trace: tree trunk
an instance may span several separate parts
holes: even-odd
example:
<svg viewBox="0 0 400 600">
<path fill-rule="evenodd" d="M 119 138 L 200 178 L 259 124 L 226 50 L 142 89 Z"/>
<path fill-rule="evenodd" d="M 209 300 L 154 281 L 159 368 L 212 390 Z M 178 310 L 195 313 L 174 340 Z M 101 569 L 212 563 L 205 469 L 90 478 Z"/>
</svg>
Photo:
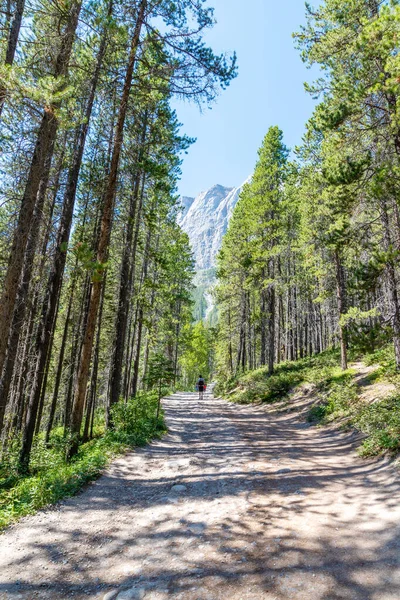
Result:
<svg viewBox="0 0 400 600">
<path fill-rule="evenodd" d="M 140 303 L 138 314 L 137 333 L 136 350 L 131 387 L 131 394 L 134 398 L 137 392 L 139 379 L 140 355 L 143 327 L 143 320 L 144 312 L 143 305 Z M 144 260 L 142 269 L 141 286 L 142 287 L 146 279 L 148 271 L 149 261 L 149 255 L 152 231 L 149 229 L 147 234 L 146 243 L 144 251 Z"/>
<path fill-rule="evenodd" d="M 269 319 L 268 324 L 268 369 L 269 375 L 272 375 L 274 371 L 275 345 L 275 285 L 271 284 L 268 289 L 268 315 Z M 274 278 L 274 265 L 271 259 L 269 267 L 269 278 Z"/>
<path fill-rule="evenodd" d="M 143 326 L 143 315 L 144 311 L 142 306 L 140 306 L 138 316 L 137 336 L 136 345 L 136 349 L 131 386 L 131 396 L 135 397 L 137 393 L 139 377 L 140 359 L 141 342 L 142 338 Z"/>
<path fill-rule="evenodd" d="M 264 366 L 267 362 L 267 315 L 266 317 L 267 309 L 267 300 L 266 298 L 267 294 L 264 288 L 260 291 L 261 295 L 261 324 L 260 355 L 260 366 Z M 262 276 L 262 282 L 265 279 L 265 275 Z"/>
<path fill-rule="evenodd" d="M 96 401 L 98 371 L 100 350 L 101 332 L 102 317 L 103 313 L 105 290 L 105 282 L 104 282 L 101 299 L 98 320 L 95 348 L 93 362 L 93 367 L 88 405 L 87 406 L 87 412 L 83 435 L 83 442 L 87 441 L 89 437 L 89 428 L 90 430 L 90 437 L 92 437 L 93 418 Z"/>
<path fill-rule="evenodd" d="M 75 284 L 73 284 L 70 294 L 66 318 L 64 327 L 59 356 L 56 376 L 52 400 L 46 430 L 45 439 L 46 445 L 49 441 L 50 435 L 53 424 L 58 398 L 60 387 L 62 373 L 65 353 L 69 326 L 73 301 Z"/>
<path fill-rule="evenodd" d="M 341 316 L 347 312 L 346 292 L 343 267 L 340 260 L 339 251 L 336 249 L 334 256 L 336 271 L 337 298 L 337 302 L 339 318 L 339 334 L 341 353 L 341 366 L 344 371 L 348 368 L 347 359 L 347 342 L 346 327 L 340 323 Z M 322 318 L 321 320 L 321 330 L 322 328 Z"/>
<path fill-rule="evenodd" d="M 90 85 L 90 90 L 82 125 L 78 127 L 74 143 L 75 151 L 72 164 L 68 174 L 68 179 L 63 201 L 63 207 L 57 237 L 55 254 L 47 286 L 46 296 L 42 308 L 42 315 L 37 334 L 36 347 L 37 365 L 31 401 L 34 407 L 39 401 L 40 395 L 43 388 L 46 375 L 46 365 L 49 361 L 51 352 L 53 334 L 57 317 L 57 308 L 61 291 L 67 256 L 66 247 L 68 243 L 71 229 L 78 181 L 89 124 L 93 108 L 94 100 L 105 52 L 107 39 L 107 26 L 103 32 L 97 57 L 96 66 Z M 111 0 L 108 9 L 108 16 L 111 16 L 113 4 Z"/>
<path fill-rule="evenodd" d="M 0 372 L 2 372 L 5 359 L 18 287 L 24 264 L 24 257 L 33 216 L 38 196 L 44 192 L 41 188 L 47 180 L 53 154 L 55 140 L 58 128 L 58 120 L 56 114 L 60 104 L 56 103 L 45 108 L 38 134 L 20 210 L 16 229 L 14 235 L 9 262 L 3 286 L 3 291 L 0 303 Z M 66 78 L 81 6 L 80 2 L 73 2 L 68 15 L 68 19 L 56 62 L 54 76 L 56 78 Z M 0 407 L 0 421 L 1 423 L 5 408 L 1 402 Z"/>
<path fill-rule="evenodd" d="M 228 317 L 229 337 L 229 347 L 228 351 L 229 359 L 229 365 L 230 373 L 232 376 L 234 371 L 233 360 L 232 337 L 231 320 L 231 309 L 229 306 L 228 313 Z"/>
<path fill-rule="evenodd" d="M 387 283 L 389 290 L 389 297 L 392 314 L 392 320 L 393 340 L 396 366 L 396 370 L 400 370 L 400 311 L 397 284 L 396 270 L 393 258 L 389 257 L 386 265 Z M 381 219 L 383 231 L 384 250 L 389 253 L 392 249 L 392 245 L 388 212 L 386 200 L 382 199 L 380 202 L 381 214 Z"/>
<path fill-rule="evenodd" d="M 134 236 L 134 230 L 135 218 L 138 218 L 137 209 L 141 180 L 140 173 L 138 173 L 130 203 L 130 207 L 125 244 L 122 262 L 120 278 L 119 300 L 116 323 L 116 331 L 115 350 L 111 370 L 110 395 L 107 413 L 107 426 L 111 428 L 110 413 L 111 406 L 118 402 L 120 396 L 123 365 L 123 360 L 128 322 L 129 304 L 132 279 L 130 276 L 130 263 L 132 255 Z M 143 159 L 143 150 L 147 129 L 147 112 L 145 113 L 142 136 L 140 143 L 141 150 L 139 154 L 138 162 L 141 163 Z"/>
<path fill-rule="evenodd" d="M 25 0 L 16 0 L 15 10 L 9 32 L 6 54 L 5 59 L 5 64 L 10 66 L 13 64 L 18 41 L 25 4 Z M 0 118 L 1 116 L 7 93 L 6 87 L 0 84 Z"/>
<path fill-rule="evenodd" d="M 120 156 L 122 147 L 124 128 L 130 92 L 132 85 L 133 75 L 137 52 L 140 41 L 140 36 L 144 19 L 147 0 L 141 0 L 134 33 L 132 40 L 129 59 L 119 111 L 114 141 L 113 151 L 102 215 L 100 237 L 97 252 L 97 263 L 102 265 L 106 263 L 110 238 Z M 101 294 L 102 280 L 99 273 L 92 286 L 88 319 L 77 381 L 73 408 L 71 418 L 71 431 L 73 439 L 67 455 L 71 457 L 78 451 L 80 432 L 87 387 L 94 336 Z"/>
</svg>

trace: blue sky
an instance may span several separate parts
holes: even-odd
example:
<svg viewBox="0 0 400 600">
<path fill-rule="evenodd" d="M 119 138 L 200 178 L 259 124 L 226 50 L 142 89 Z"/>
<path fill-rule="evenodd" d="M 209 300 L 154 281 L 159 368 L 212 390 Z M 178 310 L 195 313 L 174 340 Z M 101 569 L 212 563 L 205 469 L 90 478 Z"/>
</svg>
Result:
<svg viewBox="0 0 400 600">
<path fill-rule="evenodd" d="M 302 62 L 291 35 L 305 20 L 304 2 L 300 0 L 210 0 L 208 4 L 215 7 L 216 26 L 207 34 L 206 40 L 217 52 L 237 50 L 239 74 L 227 90 L 221 93 L 211 111 L 206 107 L 201 114 L 196 106 L 185 102 L 174 102 L 185 133 L 198 139 L 191 147 L 182 165 L 182 179 L 178 189 L 182 195 L 193 196 L 217 183 L 234 187 L 239 186 L 251 173 L 257 158 L 257 151 L 268 128 L 277 124 L 284 132 L 286 145 L 292 148 L 300 143 L 304 130 L 304 125 L 312 112 L 314 104 L 303 88 L 304 81 L 313 79 L 312 74 Z"/>
</svg>

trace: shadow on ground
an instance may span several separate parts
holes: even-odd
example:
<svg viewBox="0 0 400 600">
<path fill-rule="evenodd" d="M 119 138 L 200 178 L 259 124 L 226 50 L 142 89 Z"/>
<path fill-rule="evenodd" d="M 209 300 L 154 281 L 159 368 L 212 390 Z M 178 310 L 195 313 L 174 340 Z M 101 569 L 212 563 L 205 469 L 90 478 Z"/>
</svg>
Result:
<svg viewBox="0 0 400 600">
<path fill-rule="evenodd" d="M 273 414 L 263 407 L 237 407 L 208 397 L 202 404 L 194 394 L 177 394 L 165 400 L 169 434 L 162 440 L 116 461 L 104 476 L 79 495 L 56 508 L 25 519 L 0 537 L 0 598 L 102 598 L 106 590 L 137 587 L 146 593 L 145 598 L 221 599 L 226 598 L 387 600 L 400 598 L 400 566 L 399 487 L 393 468 L 384 461 L 363 461 L 354 455 L 356 436 L 352 433 L 313 429 L 292 413 Z"/>
</svg>

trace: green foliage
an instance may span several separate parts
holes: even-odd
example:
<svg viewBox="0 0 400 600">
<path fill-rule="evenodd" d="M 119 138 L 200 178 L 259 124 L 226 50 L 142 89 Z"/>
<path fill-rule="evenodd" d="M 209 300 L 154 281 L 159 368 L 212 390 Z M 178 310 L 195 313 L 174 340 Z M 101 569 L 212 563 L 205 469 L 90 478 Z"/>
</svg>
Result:
<svg viewBox="0 0 400 600">
<path fill-rule="evenodd" d="M 162 353 L 158 352 L 153 355 L 152 356 L 149 362 L 148 371 L 146 379 L 146 383 L 150 389 L 160 386 L 165 386 L 171 384 L 174 379 L 174 366 L 172 361 Z"/>
<path fill-rule="evenodd" d="M 320 383 L 326 388 L 324 393 L 320 391 L 318 403 L 313 406 L 309 412 L 307 421 L 325 424 L 336 419 L 350 416 L 358 400 L 357 388 L 351 372 L 342 372 L 339 381 L 334 381 L 332 377 L 329 377 Z"/>
<path fill-rule="evenodd" d="M 209 382 L 212 375 L 213 367 L 213 358 L 215 339 L 216 334 L 214 329 L 206 327 L 202 320 L 197 323 L 186 327 L 185 333 L 186 341 L 185 348 L 180 360 L 180 366 L 182 370 L 184 389 L 192 389 L 201 373 L 206 382 Z"/>
<path fill-rule="evenodd" d="M 399 453 L 400 449 L 400 395 L 396 394 L 385 399 L 363 408 L 352 420 L 353 425 L 368 436 L 363 442 L 360 451 L 361 456 L 365 457 L 378 455 L 386 452 L 395 453 Z"/>
<path fill-rule="evenodd" d="M 301 381 L 298 373 L 289 371 L 283 372 L 277 372 L 270 377 L 268 373 L 268 368 L 263 368 L 251 373 L 241 376 L 237 382 L 237 386 L 228 397 L 231 401 L 243 404 L 258 402 L 273 402 L 284 398 L 290 390 Z"/>
<path fill-rule="evenodd" d="M 18 443 L 13 446 L 3 458 L 0 468 L 0 529 L 20 517 L 32 513 L 41 508 L 77 493 L 87 483 L 97 478 L 112 458 L 132 447 L 144 445 L 155 437 L 161 436 L 166 430 L 162 416 L 156 417 L 158 401 L 157 395 L 148 393 L 139 395 L 126 404 L 120 403 L 115 406 L 113 413 L 115 429 L 81 446 L 77 455 L 70 464 L 65 462 L 65 452 L 69 442 L 56 431 L 50 439 L 50 447 L 46 446 L 41 437 L 37 439 L 32 453 L 31 472 L 29 476 L 23 477 L 17 474 L 18 452 Z"/>
<path fill-rule="evenodd" d="M 396 370 L 396 366 L 393 345 L 389 343 L 383 345 L 372 352 L 366 354 L 363 358 L 366 365 L 379 365 L 379 373 L 381 377 L 384 377 L 397 382 L 399 377 L 398 371 Z"/>
<path fill-rule="evenodd" d="M 195 322 L 203 320 L 206 314 L 207 302 L 205 297 L 205 293 L 209 287 L 205 284 L 194 287 L 193 293 L 193 302 L 194 300 L 193 317 Z"/>
<path fill-rule="evenodd" d="M 269 375 L 266 367 L 252 371 L 231 380 L 224 387 L 223 382 L 219 381 L 216 391 L 231 401 L 245 404 L 257 402 L 274 402 L 284 399 L 290 391 L 303 382 L 313 383 L 322 386 L 327 385 L 337 377 L 342 375 L 342 371 L 337 366 L 338 357 L 336 351 L 328 351 L 318 356 L 305 358 L 298 361 L 281 363 L 277 366 L 273 375 Z"/>
<path fill-rule="evenodd" d="M 234 364 L 234 350 L 241 346 L 244 333 L 244 317 L 247 327 L 265 331 L 267 326 L 274 318 L 267 309 L 267 303 L 272 311 L 276 305 L 272 300 L 278 288 L 282 287 L 282 278 L 279 263 L 283 253 L 291 255 L 286 246 L 282 252 L 282 240 L 290 242 L 291 236 L 288 230 L 288 222 L 295 221 L 293 204 L 285 193 L 285 184 L 289 179 L 290 169 L 287 161 L 289 152 L 283 141 L 283 132 L 275 126 L 268 129 L 258 153 L 258 159 L 251 181 L 244 186 L 231 218 L 217 261 L 218 284 L 215 292 L 219 317 L 219 329 L 217 349 L 217 362 L 219 372 L 229 378 L 239 366 Z"/>
</svg>

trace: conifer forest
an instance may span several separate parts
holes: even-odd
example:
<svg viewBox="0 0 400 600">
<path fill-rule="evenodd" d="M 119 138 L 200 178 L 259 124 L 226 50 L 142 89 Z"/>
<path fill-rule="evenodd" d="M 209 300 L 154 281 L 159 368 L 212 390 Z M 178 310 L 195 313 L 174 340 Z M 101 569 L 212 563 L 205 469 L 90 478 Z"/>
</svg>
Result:
<svg viewBox="0 0 400 600">
<path fill-rule="evenodd" d="M 400 0 L 316 0 L 299 9 L 299 0 L 2 0 L 0 10 L 0 600 L 400 600 Z"/>
<path fill-rule="evenodd" d="M 306 90 L 318 101 L 301 145 L 291 155 L 284 142 L 284 133 L 276 126 L 271 127 L 264 138 L 250 183 L 246 184 L 235 210 L 219 256 L 218 267 L 219 283 L 217 289 L 220 335 L 217 348 L 219 368 L 228 379 L 240 371 L 252 370 L 265 365 L 271 375 L 277 364 L 317 354 L 335 345 L 340 348 L 342 369 L 347 369 L 349 348 L 368 353 L 385 343 L 392 343 L 396 368 L 400 370 L 400 321 L 399 286 L 400 216 L 399 208 L 400 176 L 400 66 L 398 48 L 400 9 L 399 3 L 373 0 L 326 0 L 316 10 L 307 5 L 307 23 L 293 37 L 305 64 L 318 68 L 318 77 Z"/>
<path fill-rule="evenodd" d="M 77 453 L 80 443 L 92 438 L 97 408 L 110 430 L 114 427 L 113 407 L 122 399 L 132 398 L 159 380 L 165 383 L 177 382 L 186 324 L 191 322 L 191 284 L 193 265 L 188 239 L 177 225 L 178 203 L 176 187 L 180 172 L 181 155 L 193 141 L 183 134 L 169 100 L 174 96 L 192 99 L 200 104 L 207 103 L 236 75 L 235 56 L 216 55 L 203 41 L 203 32 L 213 24 L 212 10 L 199 1 L 181 0 L 174 2 L 155 0 L 90 2 L 70 0 L 3 3 L 1 14 L 1 53 L 0 124 L 1 132 L 0 267 L 0 425 L 3 453 L 12 447 L 20 473 L 29 471 L 33 445 L 39 434 L 51 446 L 52 431 L 66 439 L 65 453 L 69 459 Z"/>
<path fill-rule="evenodd" d="M 350 353 L 370 353 L 390 346 L 396 371 L 400 371 L 400 6 L 397 0 L 325 0 L 316 8 L 306 4 L 304 25 L 292 35 L 299 55 L 315 76 L 305 87 L 316 103 L 300 146 L 288 148 L 279 123 L 260 133 L 261 145 L 253 172 L 241 192 L 217 258 L 217 280 L 212 292 L 217 312 L 212 324 L 194 319 L 194 261 L 189 239 L 178 223 L 182 208 L 178 190 L 183 156 L 195 141 L 184 132 L 172 103 L 179 98 L 208 108 L 238 75 L 235 52 L 217 53 L 205 41 L 206 32 L 214 25 L 213 9 L 203 0 L 5 0 L 0 13 L 0 478 L 5 493 L 31 475 L 48 478 L 37 506 L 76 491 L 70 477 L 81 477 L 77 488 L 96 474 L 113 454 L 161 435 L 165 430 L 160 399 L 170 391 L 193 390 L 199 372 L 226 392 L 242 375 L 261 368 L 266 377 L 272 377 L 279 366 L 336 349 L 341 369 L 347 371 Z M 66 472 L 59 490 L 50 477 Z"/>
</svg>

